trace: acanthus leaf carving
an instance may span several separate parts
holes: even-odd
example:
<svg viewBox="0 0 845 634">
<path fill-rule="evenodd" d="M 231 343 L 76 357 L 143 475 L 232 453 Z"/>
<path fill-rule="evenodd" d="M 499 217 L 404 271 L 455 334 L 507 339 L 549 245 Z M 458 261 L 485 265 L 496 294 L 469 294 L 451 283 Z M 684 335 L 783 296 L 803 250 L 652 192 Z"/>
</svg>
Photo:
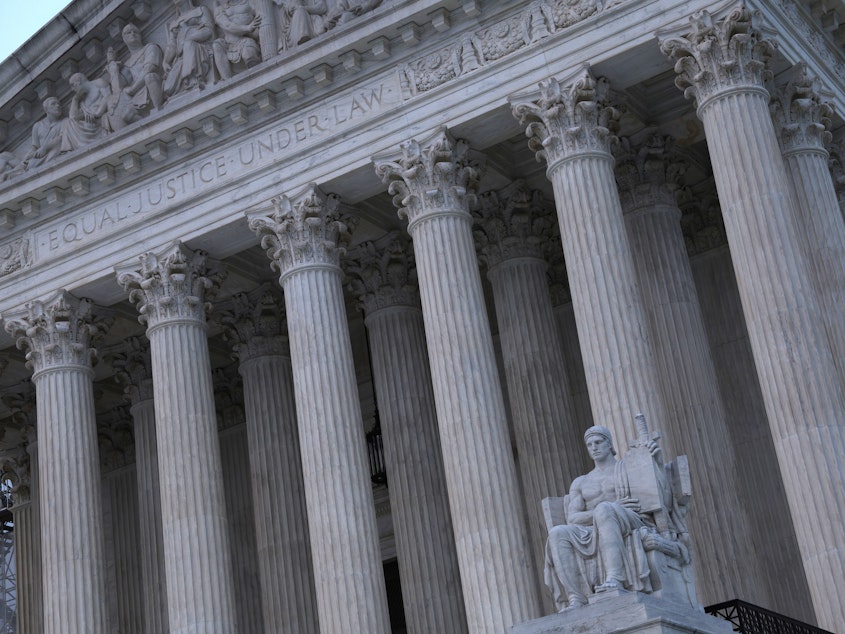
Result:
<svg viewBox="0 0 845 634">
<path fill-rule="evenodd" d="M 672 137 L 652 133 L 639 143 L 634 142 L 630 137 L 622 137 L 614 152 L 617 158 L 616 171 L 616 180 L 619 187 L 620 199 L 624 210 L 629 210 L 657 205 L 667 205 L 676 206 L 676 194 L 681 184 L 681 179 L 687 168 L 687 164 L 680 155 Z"/>
<path fill-rule="evenodd" d="M 339 196 L 332 193 L 326 194 L 316 184 L 311 183 L 301 192 L 290 199 L 286 194 L 273 199 L 274 212 L 267 216 L 253 216 L 249 218 L 249 226 L 261 239 L 261 244 L 271 261 L 271 266 L 280 273 L 280 279 L 284 279 L 289 273 L 302 267 L 322 266 L 340 268 L 340 255 L 345 253 L 350 237 L 350 232 L 356 223 L 356 218 L 342 208 Z"/>
<path fill-rule="evenodd" d="M 140 256 L 140 266 L 122 267 L 117 270 L 118 283 L 129 293 L 129 301 L 138 306 L 140 323 L 147 325 L 148 330 L 162 323 L 178 320 L 190 320 L 205 324 L 206 315 L 210 309 L 209 299 L 213 297 L 225 276 L 223 269 L 217 261 L 210 259 L 203 250 L 192 251 L 179 241 L 159 253 L 148 252 Z"/>
<path fill-rule="evenodd" d="M 412 139 L 400 143 L 401 155 L 393 160 L 385 159 L 375 159 L 375 172 L 384 182 L 389 183 L 388 191 L 393 197 L 393 203 L 399 211 L 400 217 L 407 218 L 410 226 L 427 213 L 448 212 L 460 212 L 469 213 L 469 208 L 475 203 L 482 167 L 477 156 L 472 153 L 468 143 L 463 139 L 454 140 L 445 128 L 441 128 L 431 137 L 422 142 Z"/>
<path fill-rule="evenodd" d="M 690 19 L 692 30 L 684 36 L 666 38 L 660 42 L 661 52 L 675 62 L 676 84 L 686 97 L 695 101 L 699 110 L 711 99 L 739 87 L 764 91 L 764 84 L 769 75 L 768 61 L 774 54 L 776 46 L 759 25 L 760 17 L 759 12 L 740 6 L 718 21 L 706 10 L 697 11 Z"/>
<path fill-rule="evenodd" d="M 53 367 L 78 366 L 90 369 L 96 360 L 97 352 L 91 344 L 107 330 L 113 320 L 106 310 L 98 308 L 88 299 L 78 299 L 66 291 L 61 290 L 48 299 L 29 302 L 23 310 L 6 317 L 5 330 L 16 338 L 18 348 L 27 350 L 26 354 L 27 366 L 36 373 Z"/>
<path fill-rule="evenodd" d="M 126 405 L 120 405 L 104 413 L 97 417 L 98 444 L 101 469 L 106 473 L 133 464 L 135 459 L 134 436 L 131 416 Z"/>
<path fill-rule="evenodd" d="M 518 180 L 499 190 L 486 192 L 480 195 L 478 208 L 474 210 L 476 243 L 482 259 L 489 269 L 509 259 L 527 257 L 542 259 L 546 243 L 555 234 L 556 218 L 539 190 L 531 190 L 523 180 Z"/>
<path fill-rule="evenodd" d="M 23 444 L 19 444 L 0 452 L 0 479 L 6 483 L 8 493 L 11 497 L 11 508 L 15 508 L 31 502 L 31 463 L 30 456 Z"/>
<path fill-rule="evenodd" d="M 115 370 L 115 378 L 124 388 L 125 397 L 134 405 L 140 402 L 154 398 L 152 378 L 151 356 L 149 342 L 145 337 L 129 337 L 116 349 L 111 350 L 107 353 Z"/>
<path fill-rule="evenodd" d="M 527 123 L 526 132 L 531 150 L 535 152 L 538 161 L 545 159 L 550 169 L 561 160 L 584 153 L 602 153 L 609 154 L 616 139 L 615 133 L 621 113 L 609 100 L 610 85 L 604 77 L 594 78 L 588 68 L 571 84 L 563 86 L 553 77 L 540 83 L 538 95 L 514 96 L 510 99 L 513 114 L 523 125 Z"/>
<path fill-rule="evenodd" d="M 232 344 L 234 356 L 242 362 L 262 356 L 290 356 L 283 302 L 280 293 L 268 284 L 264 284 L 249 293 L 236 293 L 228 303 L 219 307 L 216 318 L 223 327 L 223 338 Z"/>
<path fill-rule="evenodd" d="M 416 269 L 410 241 L 394 230 L 378 240 L 363 242 L 350 252 L 344 263 L 348 281 L 347 287 L 360 301 L 366 316 L 380 309 L 396 306 L 419 307 L 420 302 L 416 276 Z"/>
<path fill-rule="evenodd" d="M 805 150 L 825 152 L 832 139 L 832 135 L 829 131 L 833 109 L 829 103 L 821 99 L 818 78 L 810 74 L 805 63 L 798 63 L 787 81 L 771 89 L 772 99 L 770 107 L 775 128 L 778 133 L 781 149 L 785 153 Z"/>
</svg>

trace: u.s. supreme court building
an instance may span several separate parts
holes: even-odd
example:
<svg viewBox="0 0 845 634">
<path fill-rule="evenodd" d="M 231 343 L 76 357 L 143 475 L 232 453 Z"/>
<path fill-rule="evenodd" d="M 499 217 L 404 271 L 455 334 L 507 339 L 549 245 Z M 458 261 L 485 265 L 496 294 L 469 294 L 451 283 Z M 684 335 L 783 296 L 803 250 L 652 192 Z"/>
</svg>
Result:
<svg viewBox="0 0 845 634">
<path fill-rule="evenodd" d="M 565 494 L 574 477 L 592 468 L 582 434 L 590 425 L 606 425 L 623 453 L 641 411 L 668 456 L 687 455 L 692 493 L 688 521 L 695 585 L 702 606 L 739 599 L 835 632 L 845 632 L 845 226 L 845 149 L 837 134 L 845 104 L 845 4 L 834 0 L 748 0 L 748 4 L 661 0 L 76 0 L 0 66 L 0 444 L 15 587 L 5 626 L 17 634 L 181 633 L 495 633 L 555 611 L 543 577 L 546 529 L 540 499 Z"/>
</svg>

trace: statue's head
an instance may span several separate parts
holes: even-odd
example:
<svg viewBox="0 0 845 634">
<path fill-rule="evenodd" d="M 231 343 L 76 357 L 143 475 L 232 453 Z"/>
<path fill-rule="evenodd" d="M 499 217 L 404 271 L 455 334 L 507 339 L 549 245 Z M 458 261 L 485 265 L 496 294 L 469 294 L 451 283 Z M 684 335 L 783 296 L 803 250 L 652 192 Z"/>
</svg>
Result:
<svg viewBox="0 0 845 634">
<path fill-rule="evenodd" d="M 129 23 L 122 29 L 122 36 L 125 43 L 129 46 L 138 45 L 142 43 L 142 37 L 139 29 L 134 23 Z"/>
<path fill-rule="evenodd" d="M 44 110 L 46 114 L 57 118 L 61 117 L 62 111 L 61 103 L 58 98 L 52 96 L 45 99 L 42 104 Z"/>
<path fill-rule="evenodd" d="M 613 441 L 611 432 L 607 427 L 596 425 L 598 426 L 593 426 L 587 429 L 584 434 L 584 440 L 586 444 L 591 437 L 599 437 L 605 440 L 609 444 L 612 455 L 616 455 L 615 449 L 613 446 Z"/>
</svg>

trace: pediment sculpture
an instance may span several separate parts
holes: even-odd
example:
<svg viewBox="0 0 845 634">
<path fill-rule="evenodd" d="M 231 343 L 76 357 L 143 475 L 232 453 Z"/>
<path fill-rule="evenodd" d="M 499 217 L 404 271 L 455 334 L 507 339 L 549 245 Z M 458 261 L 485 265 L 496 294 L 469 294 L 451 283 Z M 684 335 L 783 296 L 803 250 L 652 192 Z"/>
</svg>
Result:
<svg viewBox="0 0 845 634">
<path fill-rule="evenodd" d="M 610 430 L 601 426 L 590 427 L 584 434 L 585 444 L 595 465 L 594 470 L 573 480 L 568 496 L 561 498 L 545 498 L 542 503 L 545 519 L 549 530 L 545 553 L 545 581 L 554 598 L 557 610 L 563 612 L 587 605 L 591 597 L 606 592 L 640 591 L 698 608 L 691 566 L 692 551 L 685 521 L 691 491 L 688 465 L 685 455 L 664 464 L 657 434 L 650 437 L 644 415 L 636 416 L 637 437 L 622 459 L 617 458 Z"/>
<path fill-rule="evenodd" d="M 106 61 L 103 67 L 89 72 L 74 72 L 67 78 L 66 91 L 49 95 L 41 101 L 45 116 L 33 124 L 28 142 L 0 150 L 0 182 L 15 178 L 64 154 L 88 145 L 139 120 L 167 107 L 168 101 L 225 80 L 276 55 L 283 54 L 379 6 L 383 0 L 266 0 L 256 3 L 244 0 L 173 0 L 174 13 L 146 41 L 139 26 L 131 21 L 122 28 L 118 41 L 106 43 Z"/>
</svg>

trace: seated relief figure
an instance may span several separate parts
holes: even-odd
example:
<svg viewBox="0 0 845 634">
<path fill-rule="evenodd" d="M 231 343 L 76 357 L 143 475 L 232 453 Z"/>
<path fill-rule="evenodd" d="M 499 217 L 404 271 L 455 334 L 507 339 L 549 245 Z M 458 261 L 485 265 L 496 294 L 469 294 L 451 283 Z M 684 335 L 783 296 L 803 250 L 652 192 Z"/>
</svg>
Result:
<svg viewBox="0 0 845 634">
<path fill-rule="evenodd" d="M 690 565 L 690 549 L 684 517 L 689 499 L 689 470 L 685 455 L 664 466 L 656 436 L 650 439 L 644 416 L 637 415 L 638 438 L 622 460 L 617 459 L 610 431 L 602 426 L 591 427 L 584 434 L 585 445 L 596 466 L 591 472 L 574 479 L 568 497 L 543 499 L 544 513 L 549 531 L 545 552 L 545 581 L 554 598 L 558 611 L 570 610 L 587 604 L 589 595 L 610 591 L 640 591 L 698 607 Z"/>
<path fill-rule="evenodd" d="M 201 88 L 214 81 L 213 51 L 213 42 L 215 38 L 214 21 L 211 11 L 207 7 L 195 4 L 194 0 L 174 0 L 178 13 L 177 17 L 168 24 L 167 41 L 164 52 L 163 67 L 166 73 L 163 86 L 165 95 L 169 97 L 194 88 Z"/>
<path fill-rule="evenodd" d="M 221 56 L 221 60 L 216 60 L 216 64 L 223 79 L 231 77 L 234 68 L 241 66 L 251 67 L 261 62 L 261 52 L 257 39 L 261 18 L 246 0 L 224 0 L 216 3 L 214 14 L 215 21 L 222 35 L 221 39 L 216 41 L 215 54 Z"/>
<path fill-rule="evenodd" d="M 327 30 L 325 22 L 328 6 L 325 0 L 273 0 L 281 8 L 279 16 L 279 51 L 288 50 L 311 39 Z"/>
<path fill-rule="evenodd" d="M 147 115 L 153 108 L 157 110 L 163 106 L 164 98 L 162 75 L 163 53 L 160 47 L 153 43 L 144 44 L 139 28 L 130 22 L 122 29 L 122 39 L 127 48 L 129 55 L 123 63 L 117 59 L 113 48 L 108 48 L 106 69 L 113 97 L 109 112 L 109 118 L 112 130 L 117 130 Z"/>
<path fill-rule="evenodd" d="M 111 91 L 107 79 L 103 77 L 90 81 L 83 73 L 74 73 L 69 80 L 73 94 L 70 105 L 67 123 L 63 132 L 61 151 L 70 151 L 80 148 L 102 137 L 111 130 L 107 115 L 111 101 Z"/>
<path fill-rule="evenodd" d="M 31 133 L 31 147 L 21 160 L 17 169 L 31 169 L 39 166 L 58 156 L 62 151 L 62 143 L 66 121 L 61 104 L 58 98 L 52 96 L 45 99 L 42 104 L 46 116 L 34 124 Z"/>
</svg>

